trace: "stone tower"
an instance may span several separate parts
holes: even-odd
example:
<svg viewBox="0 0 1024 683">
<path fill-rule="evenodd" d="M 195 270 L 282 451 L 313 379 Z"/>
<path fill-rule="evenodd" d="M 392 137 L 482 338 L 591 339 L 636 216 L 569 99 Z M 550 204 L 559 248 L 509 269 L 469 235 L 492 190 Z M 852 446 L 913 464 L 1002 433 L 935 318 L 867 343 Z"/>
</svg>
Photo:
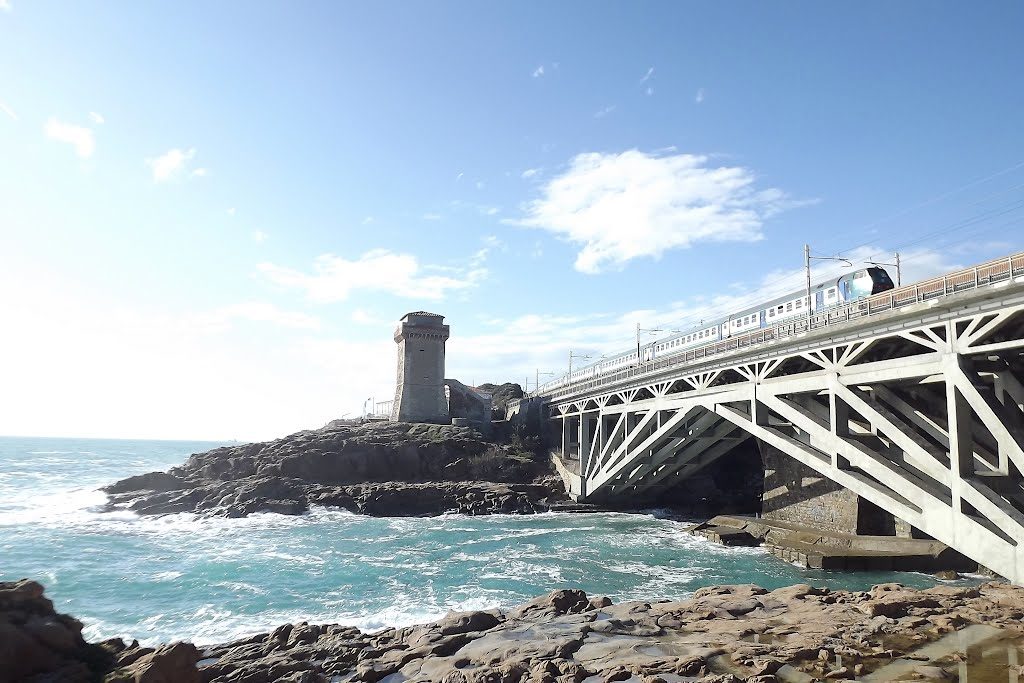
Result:
<svg viewBox="0 0 1024 683">
<path fill-rule="evenodd" d="M 391 417 L 391 421 L 448 423 L 449 415 L 444 386 L 445 368 L 445 343 L 449 336 L 449 326 L 443 324 L 444 316 L 421 311 L 405 314 L 395 332 L 394 339 L 398 346 L 398 359 L 396 391 Z"/>
</svg>

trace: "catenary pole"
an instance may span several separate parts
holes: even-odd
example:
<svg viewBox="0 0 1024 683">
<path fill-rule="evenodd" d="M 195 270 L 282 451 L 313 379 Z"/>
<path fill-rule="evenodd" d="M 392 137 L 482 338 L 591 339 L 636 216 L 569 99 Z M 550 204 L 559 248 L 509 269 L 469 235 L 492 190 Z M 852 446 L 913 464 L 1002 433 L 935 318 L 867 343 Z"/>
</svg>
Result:
<svg viewBox="0 0 1024 683">
<path fill-rule="evenodd" d="M 806 281 L 806 293 L 807 299 L 806 304 L 807 318 L 810 322 L 811 314 L 811 281 L 810 258 L 810 248 L 809 244 L 804 244 L 804 261 Z"/>
</svg>

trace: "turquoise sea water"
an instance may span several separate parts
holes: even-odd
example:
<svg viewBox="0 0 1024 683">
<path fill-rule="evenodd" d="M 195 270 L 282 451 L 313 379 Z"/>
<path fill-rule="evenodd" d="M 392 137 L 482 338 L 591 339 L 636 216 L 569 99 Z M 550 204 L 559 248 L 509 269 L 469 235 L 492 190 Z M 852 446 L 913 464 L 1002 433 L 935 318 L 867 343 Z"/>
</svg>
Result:
<svg viewBox="0 0 1024 683">
<path fill-rule="evenodd" d="M 369 518 L 327 508 L 296 517 L 262 513 L 245 519 L 223 519 L 184 514 L 153 517 L 98 512 L 106 497 L 96 488 L 123 477 L 179 464 L 191 453 L 215 447 L 213 443 L 21 438 L 0 437 L 0 581 L 29 577 L 41 581 L 58 608 L 84 621 L 86 638 L 133 637 L 148 643 L 183 638 L 200 643 L 218 642 L 297 621 L 349 623 L 367 629 L 429 621 L 449 611 L 511 606 L 555 588 L 573 587 L 623 600 L 681 599 L 701 586 L 725 583 L 755 583 L 770 588 L 801 582 L 858 590 L 891 579 L 919 587 L 935 583 L 929 576 L 907 573 L 843 574 L 800 570 L 757 549 L 724 548 L 682 533 L 685 523 L 650 515 L 603 514 L 466 517 L 453 514 L 434 518 Z"/>
</svg>

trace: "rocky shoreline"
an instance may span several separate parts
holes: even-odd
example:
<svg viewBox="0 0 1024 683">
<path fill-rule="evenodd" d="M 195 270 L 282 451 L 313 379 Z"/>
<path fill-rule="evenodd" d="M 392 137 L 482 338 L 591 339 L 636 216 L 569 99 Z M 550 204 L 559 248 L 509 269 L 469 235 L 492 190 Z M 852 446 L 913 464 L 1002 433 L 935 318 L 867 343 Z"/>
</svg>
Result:
<svg viewBox="0 0 1024 683">
<path fill-rule="evenodd" d="M 126 509 L 142 514 L 193 512 L 239 517 L 258 512 L 302 514 L 313 505 L 341 507 L 359 514 L 378 516 L 422 516 L 456 512 L 465 514 L 534 513 L 563 507 L 569 502 L 562 484 L 534 444 L 517 437 L 493 440 L 468 427 L 397 423 L 379 423 L 356 426 L 332 425 L 267 442 L 224 447 L 191 456 L 185 463 L 166 472 L 154 472 L 124 479 L 104 488 L 109 497 L 109 509 Z"/>
<path fill-rule="evenodd" d="M 182 642 L 152 648 L 116 639 L 90 644 L 82 640 L 80 621 L 56 613 L 37 582 L 0 583 L 0 681 L 71 681 L 210 683 L 309 683 L 439 681 L 447 683 L 553 681 L 564 682 L 632 681 L 638 683 L 693 681 L 709 683 L 837 680 L 955 680 L 958 672 L 975 671 L 971 680 L 1014 680 L 1021 668 L 1014 655 L 1024 644 L 1024 589 L 997 582 L 974 587 L 944 585 L 918 591 L 895 584 L 878 585 L 866 592 L 834 591 L 801 584 L 770 591 L 752 585 L 703 587 L 687 601 L 620 603 L 574 590 L 558 590 L 513 609 L 452 614 L 430 624 L 366 633 L 345 625 L 286 624 L 274 630 L 230 643 L 201 648 Z"/>
</svg>

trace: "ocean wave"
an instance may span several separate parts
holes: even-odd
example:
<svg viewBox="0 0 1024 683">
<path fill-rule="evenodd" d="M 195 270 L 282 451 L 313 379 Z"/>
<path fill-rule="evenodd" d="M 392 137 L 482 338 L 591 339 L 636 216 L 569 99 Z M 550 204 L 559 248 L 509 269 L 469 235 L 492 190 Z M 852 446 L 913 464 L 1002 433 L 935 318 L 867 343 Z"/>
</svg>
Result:
<svg viewBox="0 0 1024 683">
<path fill-rule="evenodd" d="M 108 499 L 105 493 L 92 488 L 73 488 L 45 494 L 28 494 L 7 502 L 12 509 L 0 511 L 0 526 L 41 525 L 56 525 L 63 526 L 93 519 Z"/>
<path fill-rule="evenodd" d="M 838 586 L 857 582 L 839 575 L 820 576 L 776 561 L 765 562 L 762 548 L 730 548 L 684 533 L 686 523 L 655 511 L 644 514 L 609 512 L 474 516 L 453 513 L 431 518 L 374 518 L 320 505 L 297 517 L 264 512 L 238 519 L 189 513 L 144 517 L 128 510 L 104 511 L 109 499 L 96 488 L 107 482 L 181 462 L 188 453 L 141 442 L 119 442 L 106 449 L 91 442 L 32 442 L 32 449 L 64 448 L 65 453 L 21 453 L 6 460 L 0 490 L 1 571 L 13 578 L 29 576 L 43 582 L 59 610 L 82 619 L 88 640 L 119 636 L 152 644 L 185 638 L 202 645 L 232 640 L 294 622 L 341 623 L 369 631 L 429 622 L 455 611 L 512 607 L 550 590 L 573 587 L 622 600 L 684 599 L 699 587 L 713 583 L 760 583 L 768 587 L 808 580 Z M 879 574 L 872 581 L 896 580 L 923 585 L 935 584 L 933 576 Z"/>
</svg>

